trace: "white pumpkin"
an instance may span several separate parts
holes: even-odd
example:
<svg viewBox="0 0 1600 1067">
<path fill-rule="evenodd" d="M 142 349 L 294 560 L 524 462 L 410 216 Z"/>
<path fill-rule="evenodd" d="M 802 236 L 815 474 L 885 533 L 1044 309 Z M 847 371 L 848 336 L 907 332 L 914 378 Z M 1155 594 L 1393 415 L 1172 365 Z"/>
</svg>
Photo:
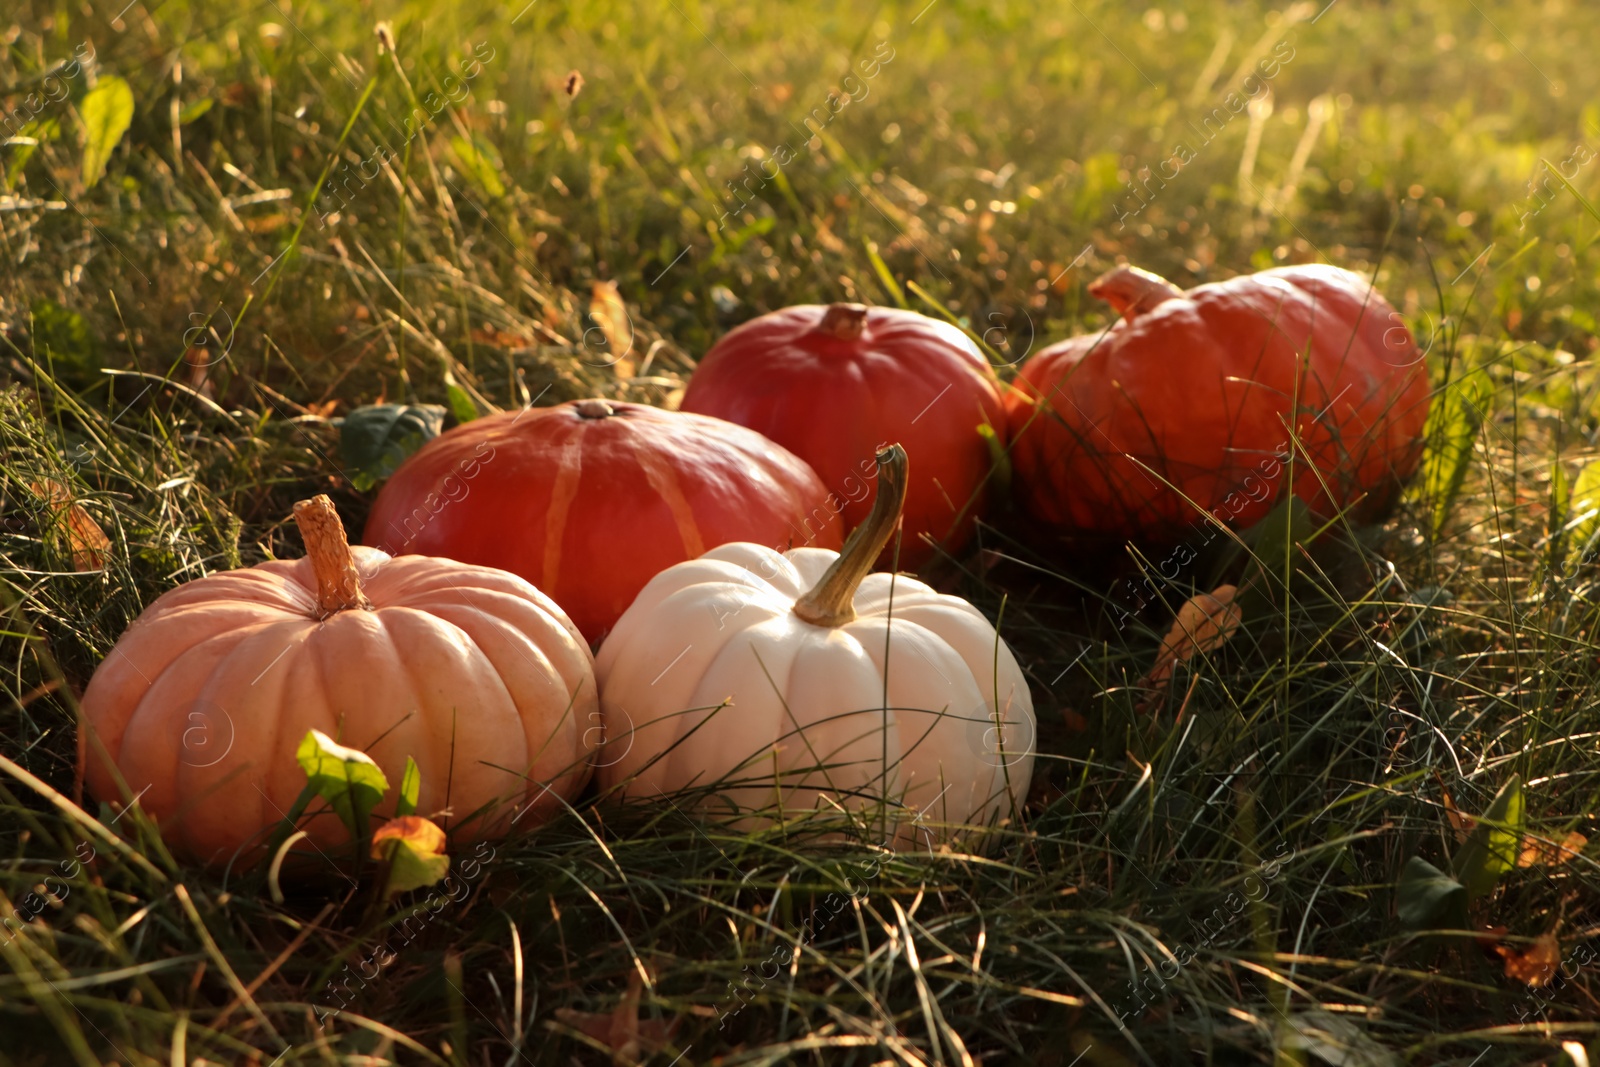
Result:
<svg viewBox="0 0 1600 1067">
<path fill-rule="evenodd" d="M 596 668 L 607 740 L 597 760 L 601 784 L 635 799 L 697 790 L 702 809 L 788 821 L 806 812 L 852 809 L 885 840 L 923 844 L 952 840 L 971 827 L 990 825 L 1020 807 L 1031 777 L 1036 724 L 1027 683 L 1010 650 L 974 606 L 904 575 L 867 573 L 898 524 L 905 483 L 905 454 L 897 444 L 879 454 L 880 488 L 874 510 L 839 553 L 806 547 L 783 553 L 750 543 L 726 544 L 657 574 L 621 617 L 598 655 Z"/>
</svg>

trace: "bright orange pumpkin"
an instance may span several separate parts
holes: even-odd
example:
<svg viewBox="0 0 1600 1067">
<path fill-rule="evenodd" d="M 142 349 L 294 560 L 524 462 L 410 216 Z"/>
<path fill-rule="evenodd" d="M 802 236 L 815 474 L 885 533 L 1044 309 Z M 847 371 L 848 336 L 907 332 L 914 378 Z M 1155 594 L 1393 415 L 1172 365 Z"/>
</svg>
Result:
<svg viewBox="0 0 1600 1067">
<path fill-rule="evenodd" d="M 1324 517 L 1347 507 L 1358 522 L 1381 515 L 1419 462 L 1430 388 L 1423 356 L 1393 307 L 1359 274 L 1324 264 L 1275 268 L 1184 292 L 1157 275 L 1131 267 L 1116 267 L 1088 288 L 1119 311 L 1123 320 L 1096 334 L 1077 336 L 1041 351 L 1025 364 L 1008 403 L 1015 487 L 1025 508 L 1036 518 L 1065 533 L 1171 540 L 1206 513 L 1244 527 L 1264 516 L 1282 494 L 1290 459 L 1294 462 L 1293 492 Z"/>
<path fill-rule="evenodd" d="M 621 402 L 592 399 L 480 418 L 439 436 L 408 459 L 381 490 L 365 528 L 365 541 L 396 553 L 426 553 L 509 570 L 534 582 L 563 608 L 589 640 L 599 641 L 652 576 L 726 542 L 750 541 L 781 549 L 804 545 L 836 549 L 842 544 L 842 523 L 817 475 L 804 462 L 760 434 L 719 419 Z"/>
<path fill-rule="evenodd" d="M 503 572 L 420 555 L 394 559 L 371 548 L 350 547 L 331 501 L 321 496 L 295 506 L 308 556 L 203 577 L 165 593 L 148 607 L 96 671 L 82 701 L 79 766 L 91 794 L 104 801 L 122 801 L 117 775 L 159 824 L 169 848 L 203 862 L 226 863 L 241 849 L 250 863 L 307 784 L 295 750 L 311 728 L 364 751 L 379 764 L 392 787 L 376 814 L 391 815 L 408 755 L 420 768 L 419 812 L 454 811 L 460 838 L 472 840 L 538 824 L 577 794 L 590 776 L 590 756 L 602 737 L 592 660 L 586 643 L 556 605 L 522 578 Z M 342 821 L 315 808 L 303 827 L 318 850 L 333 856 L 350 840 Z M 486 804 L 489 812 L 463 828 L 458 821 Z"/>
<path fill-rule="evenodd" d="M 758 317 L 729 332 L 703 356 L 684 395 L 683 409 L 730 420 L 761 432 L 811 464 L 833 495 L 850 529 L 865 521 L 876 495 L 875 455 L 886 442 L 901 442 L 911 460 L 912 481 L 907 490 L 898 566 L 913 571 L 935 556 L 939 546 L 952 553 L 964 547 L 985 507 L 993 455 L 979 427 L 988 425 L 1003 445 L 1005 415 L 998 381 L 987 360 L 968 337 L 953 326 L 910 311 L 852 304 L 794 306 Z M 892 544 L 878 565 L 891 565 Z"/>
</svg>

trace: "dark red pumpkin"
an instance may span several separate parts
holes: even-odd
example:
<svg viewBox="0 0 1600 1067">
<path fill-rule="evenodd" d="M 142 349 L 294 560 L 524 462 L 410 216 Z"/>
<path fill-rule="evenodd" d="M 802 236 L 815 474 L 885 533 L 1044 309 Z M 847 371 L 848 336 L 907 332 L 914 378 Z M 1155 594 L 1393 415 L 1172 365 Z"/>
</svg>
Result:
<svg viewBox="0 0 1600 1067">
<path fill-rule="evenodd" d="M 662 570 L 727 542 L 748 541 L 771 547 L 842 547 L 842 524 L 819 478 L 804 462 L 758 433 L 719 419 L 615 401 L 585 400 L 483 417 L 442 434 L 408 459 L 382 489 L 366 524 L 364 541 L 392 553 L 419 553 L 505 569 L 526 578 L 560 605 L 591 643 L 603 636 L 648 581 Z"/>
<path fill-rule="evenodd" d="M 1280 496 L 1290 453 L 1296 462 L 1293 491 L 1323 517 L 1348 507 L 1356 521 L 1373 519 L 1391 505 L 1399 486 L 1419 464 L 1430 387 L 1423 356 L 1394 308 L 1361 275 L 1326 264 L 1275 268 L 1184 292 L 1156 275 L 1131 267 L 1117 267 L 1088 287 L 1124 317 L 1097 334 L 1078 336 L 1045 349 L 1025 364 L 1009 402 L 1014 482 L 1023 504 L 1034 517 L 1065 532 L 1161 540 L 1176 537 L 1206 512 L 1245 526 L 1265 515 Z"/>
<path fill-rule="evenodd" d="M 874 456 L 888 442 L 901 442 L 908 456 L 911 475 L 906 497 L 899 566 L 913 570 L 936 554 L 936 544 L 953 553 L 965 546 L 986 502 L 992 452 L 978 427 L 988 424 L 1003 444 L 1005 417 L 999 384 L 990 365 L 969 338 L 955 327 L 909 311 L 848 304 L 793 306 L 762 316 L 733 329 L 707 352 L 692 377 L 682 404 L 683 409 L 726 419 L 762 432 L 811 464 L 841 507 L 848 529 L 865 520 L 876 494 Z M 887 565 L 892 546 L 879 562 Z"/>
</svg>

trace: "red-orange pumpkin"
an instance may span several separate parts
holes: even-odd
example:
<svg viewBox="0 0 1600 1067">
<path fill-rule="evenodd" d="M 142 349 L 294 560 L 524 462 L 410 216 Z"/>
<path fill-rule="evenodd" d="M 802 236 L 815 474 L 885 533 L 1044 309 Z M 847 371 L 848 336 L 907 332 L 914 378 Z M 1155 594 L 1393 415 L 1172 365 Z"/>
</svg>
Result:
<svg viewBox="0 0 1600 1067">
<path fill-rule="evenodd" d="M 985 504 L 992 454 L 978 427 L 988 424 L 1003 444 L 1005 417 L 999 384 L 989 364 L 970 339 L 954 327 L 910 311 L 846 304 L 793 306 L 753 319 L 720 339 L 699 363 L 684 396 L 683 409 L 723 418 L 760 431 L 811 464 L 842 509 L 848 529 L 862 523 L 876 495 L 875 455 L 886 442 L 900 442 L 909 456 L 912 479 L 906 497 L 899 567 L 912 570 L 936 555 L 935 543 L 954 553 L 966 544 Z M 879 563 L 887 566 L 892 546 Z"/>
<path fill-rule="evenodd" d="M 620 402 L 593 399 L 485 417 L 444 433 L 409 458 L 381 490 L 367 523 L 363 540 L 392 553 L 420 553 L 509 570 L 533 582 L 560 605 L 591 643 L 602 637 L 655 573 L 727 542 L 748 541 L 782 549 L 802 545 L 838 549 L 842 542 L 842 524 L 816 474 L 801 460 L 756 432 L 718 419 Z"/>
<path fill-rule="evenodd" d="M 1088 288 L 1124 316 L 1105 331 L 1071 338 L 1040 352 L 1024 366 L 1008 405 L 1016 488 L 1030 514 L 1064 532 L 1162 540 L 1175 537 L 1207 510 L 1221 520 L 1247 525 L 1265 515 L 1280 496 L 1291 455 L 1295 464 L 1293 491 L 1323 517 L 1347 507 L 1358 522 L 1382 514 L 1419 461 L 1430 388 L 1423 356 L 1393 307 L 1359 274 L 1324 264 L 1271 269 L 1184 292 L 1156 275 L 1131 267 L 1116 267 Z"/>
</svg>

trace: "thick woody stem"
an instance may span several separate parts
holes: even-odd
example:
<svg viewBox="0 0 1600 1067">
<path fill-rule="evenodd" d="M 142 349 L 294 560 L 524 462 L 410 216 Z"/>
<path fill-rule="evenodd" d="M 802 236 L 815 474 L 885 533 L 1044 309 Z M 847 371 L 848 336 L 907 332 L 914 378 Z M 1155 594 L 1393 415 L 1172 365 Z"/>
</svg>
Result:
<svg viewBox="0 0 1600 1067">
<path fill-rule="evenodd" d="M 1182 296 L 1183 291 L 1162 277 L 1140 268 L 1125 265 L 1114 268 L 1087 286 L 1090 294 L 1112 305 L 1129 323 L 1139 315 L 1150 311 L 1165 301 Z"/>
<path fill-rule="evenodd" d="M 864 330 L 869 308 L 860 304 L 836 303 L 828 306 L 818 326 L 818 330 L 843 340 L 853 340 L 860 337 Z"/>
<path fill-rule="evenodd" d="M 294 506 L 294 516 L 303 538 L 318 583 L 318 605 L 321 618 L 326 618 L 340 611 L 350 609 L 368 609 L 372 606 L 362 592 L 360 580 L 343 525 L 330 498 L 324 493 L 310 499 L 297 502 Z"/>
<path fill-rule="evenodd" d="M 892 444 L 877 453 L 878 490 L 874 505 L 866 520 L 851 533 L 838 557 L 812 589 L 797 601 L 793 610 L 802 620 L 819 626 L 838 627 L 856 618 L 853 600 L 858 587 L 870 571 L 899 524 L 906 494 L 907 456 L 900 444 Z"/>
</svg>

